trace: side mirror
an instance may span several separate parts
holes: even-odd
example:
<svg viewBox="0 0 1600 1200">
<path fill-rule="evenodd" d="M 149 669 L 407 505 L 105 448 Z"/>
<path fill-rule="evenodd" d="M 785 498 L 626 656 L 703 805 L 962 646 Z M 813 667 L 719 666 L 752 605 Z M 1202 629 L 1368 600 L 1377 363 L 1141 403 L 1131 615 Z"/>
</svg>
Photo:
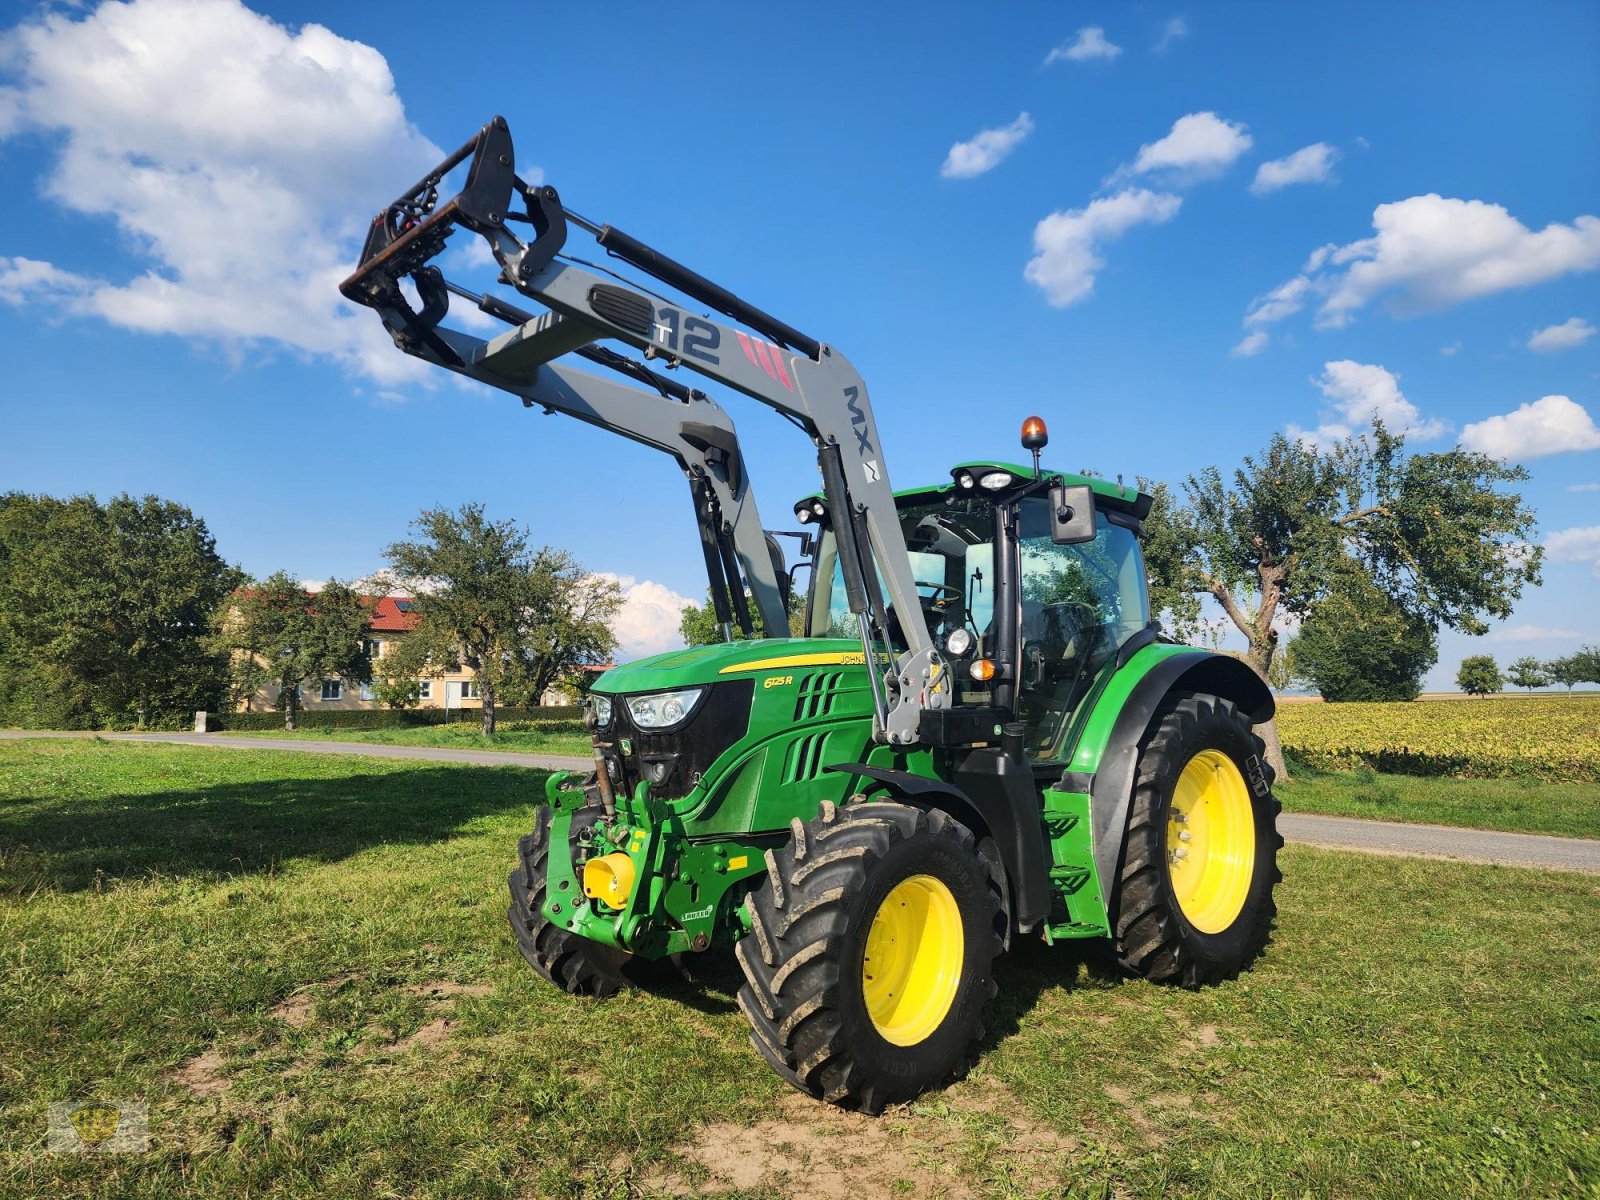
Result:
<svg viewBox="0 0 1600 1200">
<path fill-rule="evenodd" d="M 1065 486 L 1058 485 L 1051 488 L 1049 494 L 1052 541 L 1059 545 L 1079 544 L 1094 540 L 1096 533 L 1094 501 L 1092 489 L 1086 485 Z"/>
</svg>

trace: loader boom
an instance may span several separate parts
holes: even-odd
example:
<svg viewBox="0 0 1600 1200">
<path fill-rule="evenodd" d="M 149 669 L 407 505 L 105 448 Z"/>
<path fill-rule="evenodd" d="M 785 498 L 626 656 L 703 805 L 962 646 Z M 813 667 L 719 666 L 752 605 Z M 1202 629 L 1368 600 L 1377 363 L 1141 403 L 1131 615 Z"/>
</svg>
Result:
<svg viewBox="0 0 1600 1200">
<path fill-rule="evenodd" d="M 892 659 L 882 677 L 873 669 L 875 737 L 895 745 L 916 743 L 923 711 L 948 707 L 954 698 L 949 669 L 921 619 L 917 590 L 866 385 L 843 355 L 616 229 L 587 220 L 563 206 L 553 186 L 530 186 L 515 175 L 510 133 L 498 116 L 436 170 L 376 217 L 357 270 L 340 287 L 347 299 L 375 308 L 403 350 L 479 379 L 562 399 L 565 411 L 592 410 L 598 424 L 626 433 L 596 402 L 598 380 L 550 365 L 553 359 L 606 339 L 622 343 L 671 368 L 685 367 L 767 404 L 803 428 L 815 445 L 828 509 L 823 520 L 834 529 L 851 612 L 857 618 L 865 659 L 872 665 L 887 651 Z M 457 225 L 484 237 L 501 269 L 501 280 L 551 310 L 488 342 L 439 326 L 449 309 L 450 290 L 436 267 L 429 265 Z M 572 226 L 587 231 L 608 253 L 766 337 L 688 310 L 628 281 L 615 282 L 560 256 Z M 440 204 L 439 187 L 450 170 L 470 160 L 466 183 L 457 195 Z M 403 276 L 414 281 L 422 306 L 414 310 L 398 285 Z M 903 650 L 890 639 L 890 607 L 898 614 Z M 535 236 L 526 242 L 511 232 L 507 222 L 528 224 Z"/>
</svg>

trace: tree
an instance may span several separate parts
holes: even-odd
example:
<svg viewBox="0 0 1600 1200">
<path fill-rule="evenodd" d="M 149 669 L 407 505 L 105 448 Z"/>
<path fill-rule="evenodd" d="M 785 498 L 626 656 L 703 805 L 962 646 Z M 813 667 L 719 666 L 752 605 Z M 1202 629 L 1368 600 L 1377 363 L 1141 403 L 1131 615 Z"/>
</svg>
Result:
<svg viewBox="0 0 1600 1200">
<path fill-rule="evenodd" d="M 1513 661 L 1508 668 L 1507 677 L 1512 684 L 1530 690 L 1534 688 L 1544 686 L 1549 680 L 1540 661 L 1530 655 Z"/>
<path fill-rule="evenodd" d="M 1152 506 L 1145 520 L 1141 546 L 1144 557 L 1152 616 L 1161 621 L 1168 635 L 1180 641 L 1191 642 L 1201 633 L 1201 607 L 1198 593 L 1205 591 L 1192 550 L 1197 538 L 1188 511 L 1175 504 L 1168 484 L 1139 477 L 1139 489 L 1151 495 Z"/>
<path fill-rule="evenodd" d="M 1600 683 L 1600 648 L 1586 646 L 1581 648 L 1571 657 L 1572 667 L 1580 682 L 1589 682 Z"/>
<path fill-rule="evenodd" d="M 716 618 L 714 599 L 708 586 L 703 605 L 688 605 L 683 611 L 680 621 L 680 633 L 686 645 L 690 647 L 721 643 L 723 639 L 722 632 Z M 804 637 L 805 597 L 801 592 L 791 592 L 788 596 L 788 637 Z M 764 628 L 750 592 L 746 588 L 746 598 L 758 636 Z M 735 640 L 741 640 L 735 627 Z"/>
<path fill-rule="evenodd" d="M 473 669 L 482 703 L 482 732 L 489 737 L 495 732 L 495 708 L 503 695 L 535 701 L 553 682 L 582 664 L 602 662 L 616 643 L 611 625 L 621 605 L 621 590 L 615 581 L 584 571 L 570 553 L 548 547 L 530 552 L 525 532 L 510 521 L 489 521 L 481 504 L 464 504 L 459 510 L 425 509 L 412 526 L 422 538 L 393 544 L 385 551 L 395 581 L 412 595 L 417 627 L 401 641 L 389 669 L 394 675 L 437 674 L 463 665 Z"/>
<path fill-rule="evenodd" d="M 1437 660 L 1437 638 L 1431 626 L 1393 601 L 1357 563 L 1346 562 L 1337 567 L 1327 593 L 1313 606 L 1292 643 L 1295 671 L 1314 685 L 1327 702 L 1382 701 L 1414 701 L 1420 692 L 1422 677 Z M 1281 650 L 1269 670 L 1275 669 Z"/>
<path fill-rule="evenodd" d="M 184 506 L 152 496 L 119 496 L 102 505 L 91 495 L 64 500 L 14 493 L 0 496 L 0 711 L 8 722 L 32 725 L 162 724 L 188 718 L 196 709 L 215 707 L 224 687 L 226 663 L 208 644 L 211 614 L 242 576 L 219 556 L 205 523 Z"/>
<path fill-rule="evenodd" d="M 1573 655 L 1548 661 L 1542 665 L 1548 682 L 1565 686 L 1570 693 L 1574 685 L 1584 681 L 1579 663 Z"/>
<path fill-rule="evenodd" d="M 337 580 L 330 580 L 316 593 L 308 592 L 295 577 L 281 570 L 264 580 L 243 587 L 223 605 L 215 620 L 217 645 L 231 653 L 234 694 L 253 694 L 263 681 L 277 685 L 279 706 L 285 713 L 285 730 L 296 731 L 301 701 L 300 688 L 309 681 L 336 678 L 365 684 L 372 676 L 363 638 L 370 618 L 370 608 L 360 595 Z"/>
<path fill-rule="evenodd" d="M 1493 657 L 1489 655 L 1469 656 L 1462 661 L 1457 676 L 1457 686 L 1465 693 L 1482 697 L 1500 691 L 1503 685 L 1502 676 Z"/>
<path fill-rule="evenodd" d="M 1228 482 L 1214 466 L 1188 478 L 1184 487 L 1191 507 L 1187 517 L 1198 584 L 1214 598 L 1247 640 L 1246 662 L 1265 680 L 1279 639 L 1275 624 L 1281 612 L 1305 616 L 1333 584 L 1335 570 L 1346 560 L 1360 564 L 1383 592 L 1412 617 L 1472 633 L 1485 631 L 1485 616 L 1505 618 L 1525 586 L 1538 583 L 1542 550 L 1532 544 L 1534 516 L 1517 493 L 1497 491 L 1499 485 L 1526 480 L 1525 470 L 1464 449 L 1405 457 L 1403 440 L 1376 421 L 1371 435 L 1355 435 L 1326 452 L 1277 434 L 1261 456 L 1247 456 Z M 1283 761 L 1274 727 L 1264 729 L 1270 762 L 1282 772 Z"/>
</svg>

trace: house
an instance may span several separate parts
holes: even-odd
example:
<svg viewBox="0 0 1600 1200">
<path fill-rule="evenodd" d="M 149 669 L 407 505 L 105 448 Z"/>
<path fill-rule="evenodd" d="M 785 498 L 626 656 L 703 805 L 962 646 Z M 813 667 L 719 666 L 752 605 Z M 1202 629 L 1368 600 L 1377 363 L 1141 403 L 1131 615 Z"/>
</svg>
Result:
<svg viewBox="0 0 1600 1200">
<path fill-rule="evenodd" d="M 418 624 L 410 596 L 363 596 L 372 609 L 364 643 L 376 677 L 383 677 L 383 659 L 394 651 L 398 643 Z M 456 670 L 418 679 L 419 698 L 416 707 L 427 709 L 481 709 L 474 670 L 464 665 Z M 326 679 L 315 685 L 304 685 L 301 690 L 301 704 L 303 711 L 360 710 L 382 707 L 369 686 L 340 679 Z M 268 682 L 240 706 L 241 711 L 261 711 L 276 708 L 279 688 Z M 558 686 L 548 689 L 540 699 L 541 705 L 569 705 L 579 700 L 575 689 Z M 582 668 L 595 674 L 610 669 L 612 663 Z"/>
</svg>

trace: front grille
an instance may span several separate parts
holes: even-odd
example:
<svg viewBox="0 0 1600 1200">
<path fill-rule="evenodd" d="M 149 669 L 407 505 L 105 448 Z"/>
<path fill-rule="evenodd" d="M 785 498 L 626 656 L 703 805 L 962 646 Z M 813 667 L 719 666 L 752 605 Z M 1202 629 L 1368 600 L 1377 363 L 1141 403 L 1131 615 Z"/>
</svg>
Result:
<svg viewBox="0 0 1600 1200">
<path fill-rule="evenodd" d="M 611 746 L 602 752 L 615 769 L 612 782 L 616 791 L 630 793 L 642 779 L 650 781 L 650 794 L 657 799 L 678 799 L 690 792 L 710 765 L 727 749 L 745 736 L 749 723 L 754 683 L 752 678 L 712 683 L 684 724 L 666 732 L 643 731 L 633 725 L 623 696 L 614 698 L 611 726 L 596 730 L 596 739 Z"/>
</svg>

